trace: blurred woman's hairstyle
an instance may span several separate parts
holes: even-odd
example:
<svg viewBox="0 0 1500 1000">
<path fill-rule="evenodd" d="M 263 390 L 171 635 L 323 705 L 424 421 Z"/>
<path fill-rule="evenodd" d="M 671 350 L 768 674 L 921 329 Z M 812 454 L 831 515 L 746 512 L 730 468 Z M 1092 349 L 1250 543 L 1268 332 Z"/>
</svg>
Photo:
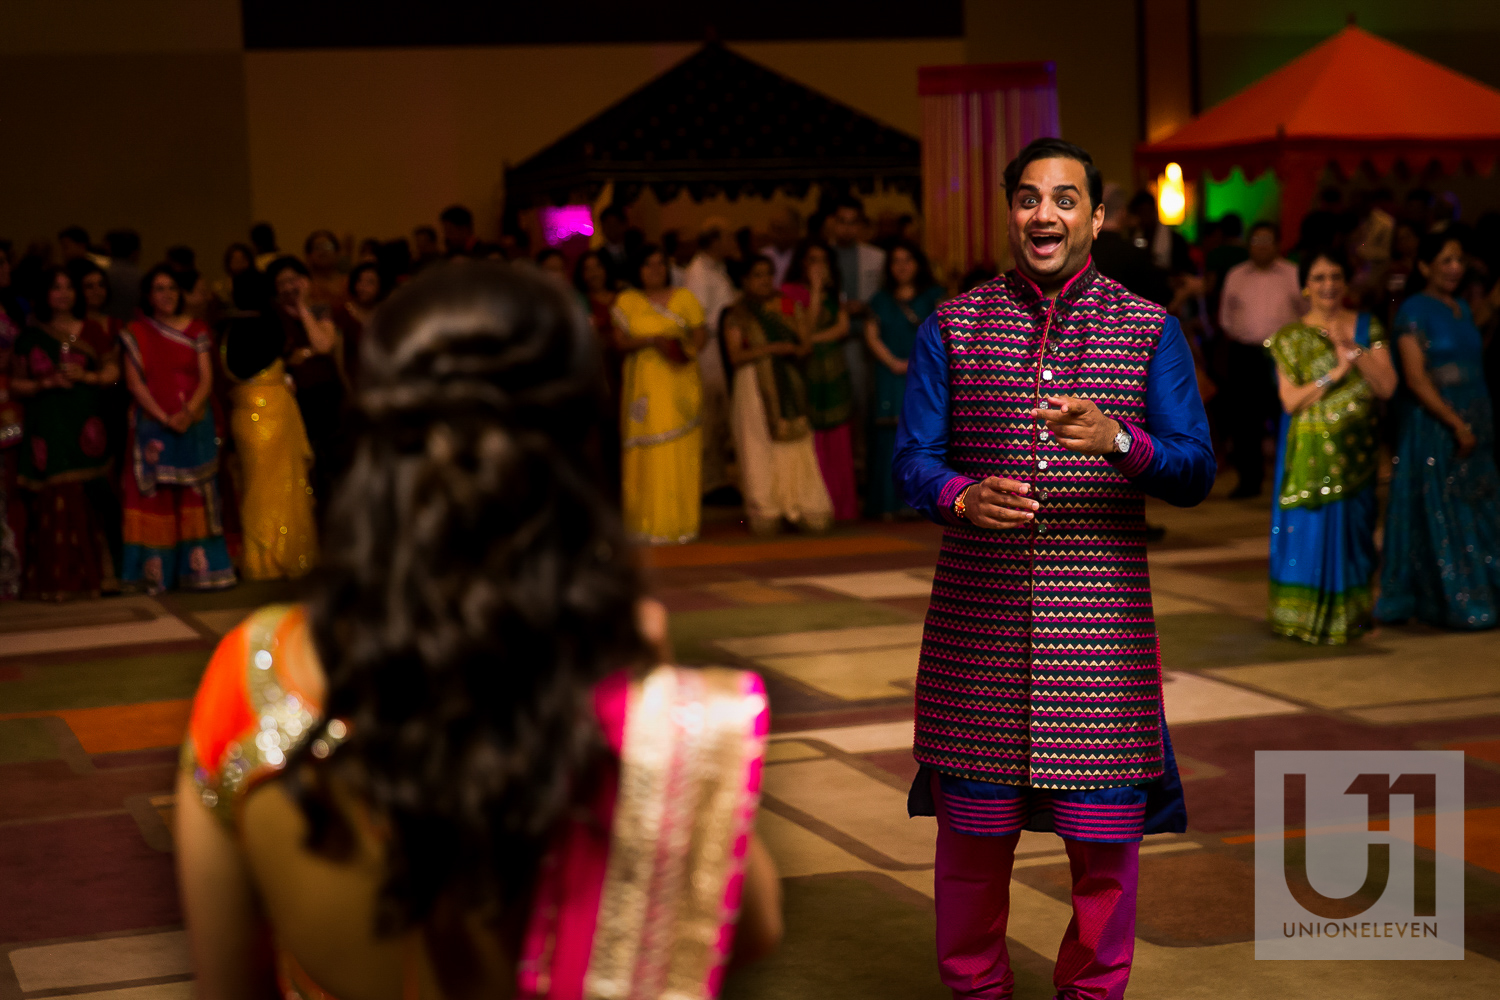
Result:
<svg viewBox="0 0 1500 1000">
<path fill-rule="evenodd" d="M 892 266 L 897 251 L 904 251 L 912 256 L 917 266 L 913 281 L 914 289 L 920 293 L 936 284 L 930 263 L 926 255 L 918 245 L 908 240 L 902 239 L 893 244 L 887 253 L 883 273 L 883 287 L 888 291 L 894 292 L 898 286 L 893 274 Z"/>
<path fill-rule="evenodd" d="M 187 289 L 184 285 L 184 278 L 174 266 L 166 262 L 161 262 L 149 269 L 142 277 L 140 285 L 139 300 L 141 311 L 148 317 L 154 318 L 156 314 L 152 302 L 152 289 L 157 278 L 163 275 L 170 278 L 177 290 L 177 307 L 171 315 L 179 315 L 186 309 L 184 300 Z"/>
<path fill-rule="evenodd" d="M 310 823 L 310 847 L 336 858 L 349 848 L 348 829 L 324 778 L 331 775 L 368 805 L 382 833 L 388 868 L 379 901 L 380 929 L 392 933 L 428 920 L 439 903 L 500 918 L 522 915 L 549 839 L 590 797 L 606 754 L 592 708 L 592 689 L 604 676 L 647 659 L 634 614 L 643 588 L 618 511 L 609 499 L 596 441 L 608 401 L 596 342 L 570 292 L 530 268 L 467 260 L 435 265 L 395 291 L 371 320 L 355 394 L 354 461 L 332 500 L 322 569 L 308 606 L 312 633 L 328 682 L 324 721 L 287 768 L 288 780 Z M 336 719 L 349 735 L 341 747 L 328 754 L 328 726 Z"/>
<path fill-rule="evenodd" d="M 829 245 L 819 238 L 811 237 L 798 241 L 787 271 L 787 281 L 805 284 L 809 284 L 806 272 L 806 262 L 809 251 L 820 248 L 824 253 L 829 275 L 828 283 L 836 297 L 842 293 L 841 277 L 836 256 Z"/>
<path fill-rule="evenodd" d="M 39 291 L 32 305 L 33 316 L 38 322 L 46 323 L 51 321 L 55 314 L 50 301 L 51 292 L 59 276 L 67 280 L 74 293 L 74 301 L 69 313 L 76 318 L 82 319 L 86 314 L 86 308 L 79 283 L 64 265 L 52 265 L 46 267 L 40 272 L 37 284 Z"/>
</svg>

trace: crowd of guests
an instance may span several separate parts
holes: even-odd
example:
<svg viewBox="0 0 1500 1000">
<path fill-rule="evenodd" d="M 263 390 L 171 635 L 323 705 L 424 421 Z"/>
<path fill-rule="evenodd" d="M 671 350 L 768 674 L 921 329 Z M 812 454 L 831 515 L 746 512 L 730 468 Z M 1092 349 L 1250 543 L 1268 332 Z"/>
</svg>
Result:
<svg viewBox="0 0 1500 1000">
<path fill-rule="evenodd" d="M 601 213 L 601 245 L 571 258 L 553 247 L 532 256 L 524 232 L 488 244 L 476 238 L 472 213 L 456 205 L 406 239 L 359 244 L 324 229 L 308 235 L 298 254 L 281 249 L 272 226 L 260 223 L 223 253 L 223 278 L 208 278 L 190 247 L 172 247 L 161 263 L 142 272 L 138 234 L 111 231 L 99 247 L 77 226 L 23 252 L 0 242 L 0 510 L 0 595 L 56 600 L 113 592 L 220 588 L 238 580 L 302 576 L 318 564 L 318 513 L 347 457 L 346 399 L 358 371 L 361 338 L 374 310 L 391 290 L 434 262 L 453 257 L 493 258 L 532 265 L 570 287 L 604 351 L 613 406 L 601 452 L 633 537 L 648 543 L 679 543 L 698 537 L 704 501 L 743 505 L 748 526 L 762 535 L 793 527 L 818 533 L 842 518 L 915 516 L 896 499 L 888 472 L 905 366 L 916 328 L 943 295 L 904 218 L 882 228 L 880 246 L 857 198 L 830 203 L 806 228 L 790 209 L 776 214 L 763 236 L 716 218 L 651 245 L 617 207 Z"/>
<path fill-rule="evenodd" d="M 1337 190 L 1324 191 L 1318 208 L 1304 219 L 1291 258 L 1281 256 L 1282 236 L 1273 222 L 1256 222 L 1247 232 L 1233 214 L 1208 225 L 1196 247 L 1158 224 L 1150 197 L 1106 194 L 1106 223 L 1094 256 L 1100 270 L 1178 314 L 1193 346 L 1200 385 L 1223 453 L 1237 475 L 1231 498 L 1254 499 L 1264 491 L 1268 444 L 1274 444 L 1269 621 L 1278 634 L 1309 642 L 1337 644 L 1355 639 L 1380 622 L 1418 621 L 1456 629 L 1489 628 L 1500 622 L 1500 478 L 1496 471 L 1496 417 L 1491 404 L 1500 352 L 1495 336 L 1500 307 L 1500 214 L 1488 213 L 1473 227 L 1457 221 L 1455 205 L 1418 188 L 1398 204 L 1390 191 L 1376 190 L 1347 205 Z M 1382 522 L 1376 490 L 1382 478 L 1389 479 L 1389 500 Z"/>
<path fill-rule="evenodd" d="M 916 330 L 943 299 L 994 277 L 993 267 L 938 281 L 904 217 L 870 222 L 858 198 L 827 201 L 811 219 L 780 208 L 760 234 L 715 217 L 651 243 L 618 206 L 604 210 L 592 250 L 531 249 L 521 230 L 490 244 L 477 238 L 472 213 L 456 205 L 406 239 L 360 243 L 319 230 L 288 254 L 265 223 L 224 252 L 222 280 L 209 280 L 185 246 L 143 274 L 134 232 L 110 232 L 101 248 L 72 226 L 50 247 L 0 248 L 0 507 L 0 595 L 56 599 L 124 589 L 207 588 L 307 573 L 318 562 L 317 507 L 327 499 L 347 448 L 346 397 L 358 370 L 361 337 L 375 309 L 390 291 L 433 262 L 454 257 L 495 258 L 533 266 L 570 288 L 603 350 L 612 402 L 600 456 L 634 539 L 678 544 L 698 537 L 704 503 L 739 505 L 752 532 L 824 531 L 840 519 L 913 517 L 893 484 L 890 463 Z M 1152 196 L 1108 186 L 1094 258 L 1099 271 L 1177 314 L 1187 332 L 1223 462 L 1237 472 L 1232 498 L 1258 498 L 1274 467 L 1270 621 L 1278 633 L 1312 642 L 1345 643 L 1384 619 L 1480 629 L 1500 622 L 1500 547 L 1492 387 L 1500 296 L 1500 214 L 1462 225 L 1449 203 L 1416 189 L 1401 202 L 1379 190 L 1348 206 L 1331 190 L 1305 220 L 1290 258 L 1275 224 L 1227 216 L 1202 226 L 1195 246 L 1158 221 Z M 1391 481 L 1381 560 L 1376 483 Z"/>
</svg>

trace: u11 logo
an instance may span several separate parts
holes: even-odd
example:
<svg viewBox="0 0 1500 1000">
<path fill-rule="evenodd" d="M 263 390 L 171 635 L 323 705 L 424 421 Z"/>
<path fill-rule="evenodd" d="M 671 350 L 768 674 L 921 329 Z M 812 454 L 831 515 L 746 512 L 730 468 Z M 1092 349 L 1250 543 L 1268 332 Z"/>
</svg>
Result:
<svg viewBox="0 0 1500 1000">
<path fill-rule="evenodd" d="M 1463 959 L 1463 753 L 1454 752 L 1398 751 L 1257 751 L 1255 769 L 1255 914 L 1257 959 Z"/>
</svg>

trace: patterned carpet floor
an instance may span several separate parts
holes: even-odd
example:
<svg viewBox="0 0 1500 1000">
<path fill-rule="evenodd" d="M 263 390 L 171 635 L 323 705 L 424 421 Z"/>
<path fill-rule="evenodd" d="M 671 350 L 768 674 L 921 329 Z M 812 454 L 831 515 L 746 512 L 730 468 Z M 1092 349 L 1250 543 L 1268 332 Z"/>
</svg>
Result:
<svg viewBox="0 0 1500 1000">
<path fill-rule="evenodd" d="M 1186 834 L 1150 838 L 1143 848 L 1136 965 L 1130 995 L 1149 998 L 1494 996 L 1500 980 L 1500 636 L 1388 627 L 1354 648 L 1317 648 L 1277 639 L 1264 624 L 1268 516 L 1264 504 L 1215 498 L 1189 512 L 1153 504 L 1149 516 L 1169 532 L 1149 553 L 1166 673 L 1167 711 L 1186 785 L 1191 828 Z M 703 542 L 648 552 L 654 591 L 672 612 L 672 640 L 680 662 L 730 663 L 762 671 L 775 715 L 760 826 L 785 877 L 787 940 L 775 957 L 731 975 L 726 992 L 732 1000 L 942 998 L 932 946 L 932 820 L 907 819 L 913 673 L 940 532 L 926 524 L 860 524 L 820 538 L 753 539 L 728 517 L 711 521 Z M 186 1000 L 192 989 L 172 866 L 172 788 L 176 751 L 197 679 L 217 639 L 259 604 L 296 596 L 287 586 L 247 585 L 218 594 L 116 599 L 60 606 L 0 605 L 0 1000 L 83 995 L 99 1000 Z M 1253 955 L 1253 752 L 1271 749 L 1457 749 L 1466 752 L 1466 958 L 1460 962 L 1255 962 Z M 1069 916 L 1066 859 L 1055 836 L 1024 834 L 1018 853 L 1010 931 L 1019 1000 L 1051 997 L 1051 960 Z"/>
</svg>

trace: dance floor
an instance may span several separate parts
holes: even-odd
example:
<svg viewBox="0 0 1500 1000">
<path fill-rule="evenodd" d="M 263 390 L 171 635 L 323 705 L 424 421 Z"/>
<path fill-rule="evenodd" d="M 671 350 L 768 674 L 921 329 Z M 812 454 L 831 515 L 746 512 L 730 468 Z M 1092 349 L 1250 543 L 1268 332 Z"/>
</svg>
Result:
<svg viewBox="0 0 1500 1000">
<path fill-rule="evenodd" d="M 1186 786 L 1190 823 L 1187 834 L 1149 838 L 1144 846 L 1133 996 L 1146 998 L 1493 997 L 1500 979 L 1500 636 L 1391 627 L 1353 648 L 1324 649 L 1276 639 L 1264 625 L 1268 515 L 1265 504 L 1215 498 L 1191 512 L 1153 504 L 1149 516 L 1169 531 L 1150 553 L 1166 676 L 1166 705 Z M 752 540 L 733 520 L 712 521 L 702 543 L 648 553 L 656 595 L 670 608 L 676 656 L 685 663 L 731 663 L 762 671 L 772 694 L 774 718 L 760 827 L 785 878 L 787 938 L 776 956 L 732 975 L 725 993 L 734 1000 L 943 998 L 933 954 L 932 871 L 934 821 L 907 818 L 913 673 L 939 536 L 928 524 L 860 525 L 817 539 Z M 284 596 L 282 587 L 249 585 L 221 594 L 118 599 L 66 606 L 0 605 L 0 999 L 86 995 L 97 1000 L 163 1000 L 190 996 L 190 972 L 172 870 L 171 793 L 176 751 L 197 678 L 216 640 L 258 604 Z M 1466 751 L 1466 959 L 1461 962 L 1254 962 L 1252 756 L 1256 749 L 1460 749 Z M 1050 998 L 1050 962 L 1069 918 L 1067 858 L 1053 835 L 1025 834 L 1017 858 L 1010 932 L 1019 1000 Z"/>
</svg>

